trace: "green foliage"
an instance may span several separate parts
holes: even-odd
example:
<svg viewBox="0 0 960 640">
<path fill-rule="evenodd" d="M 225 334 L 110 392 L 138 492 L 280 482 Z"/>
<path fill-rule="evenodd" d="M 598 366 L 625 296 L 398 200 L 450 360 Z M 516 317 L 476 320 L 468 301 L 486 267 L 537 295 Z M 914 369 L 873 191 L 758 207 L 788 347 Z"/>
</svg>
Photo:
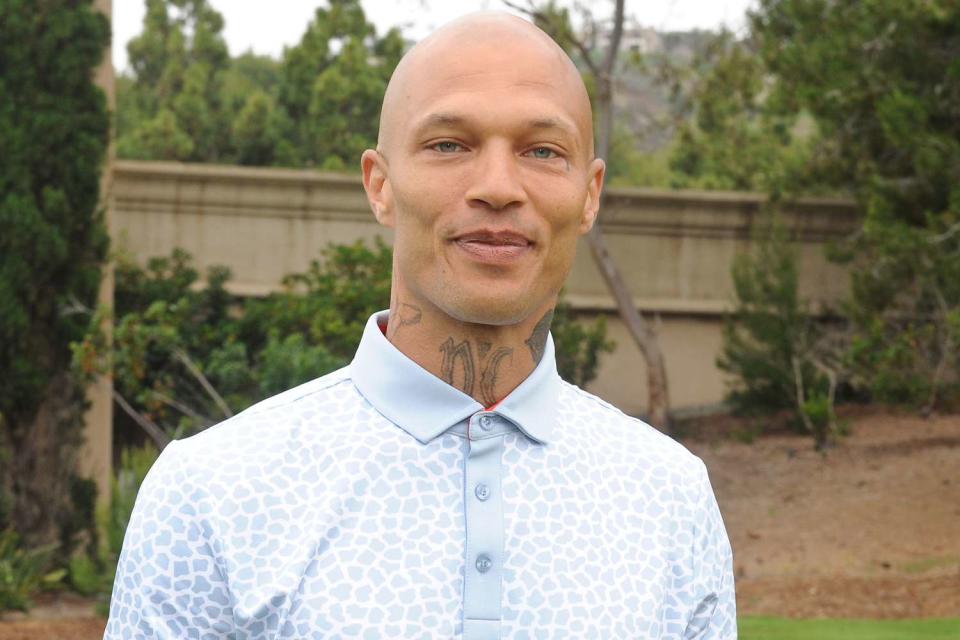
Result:
<svg viewBox="0 0 960 640">
<path fill-rule="evenodd" d="M 295 141 L 302 163 L 334 170 L 358 166 L 358 160 L 364 149 L 375 146 L 381 105 L 387 82 L 403 52 L 403 41 L 397 29 L 390 30 L 383 39 L 376 39 L 373 26 L 367 23 L 358 0 L 330 0 L 330 10 L 320 8 L 298 46 L 286 51 L 281 84 L 281 102 L 292 120 L 298 124 Z M 303 58 L 311 53 L 317 57 Z M 304 85 L 294 84 L 306 80 Z"/>
<path fill-rule="evenodd" d="M 124 448 L 121 452 L 119 465 L 111 481 L 111 491 L 109 503 L 99 509 L 96 518 L 99 529 L 105 534 L 92 549 L 69 556 L 66 575 L 72 589 L 85 596 L 97 596 L 97 612 L 106 616 L 109 606 L 109 598 L 114 581 L 116 565 L 122 548 L 123 539 L 132 513 L 138 491 L 146 475 L 158 456 L 157 450 L 150 443 L 138 448 Z"/>
<path fill-rule="evenodd" d="M 755 411 L 773 411 L 796 406 L 793 364 L 800 346 L 810 329 L 810 319 L 801 307 L 798 295 L 798 278 L 796 254 L 790 246 L 781 224 L 755 234 L 753 252 L 736 255 L 732 271 L 736 305 L 725 326 L 723 355 L 717 362 L 722 370 L 737 376 L 736 384 L 729 393 L 728 400 L 739 413 L 748 414 Z"/>
<path fill-rule="evenodd" d="M 378 237 L 370 248 L 362 240 L 349 245 L 332 245 L 323 251 L 321 259 L 312 261 L 306 273 L 289 275 L 284 279 L 285 291 L 261 300 L 250 300 L 241 320 L 241 335 L 243 343 L 258 351 L 272 329 L 284 336 L 299 334 L 311 345 L 321 346 L 340 363 L 335 368 L 351 361 L 368 317 L 374 312 L 389 307 L 392 257 L 392 250 Z"/>
<path fill-rule="evenodd" d="M 863 229 L 834 255 L 844 257 L 853 272 L 852 295 L 842 311 L 855 331 L 844 357 L 850 364 L 851 382 L 875 399 L 929 409 L 957 406 L 960 399 L 957 321 L 960 310 L 960 116 L 960 4 L 919 0 L 874 0 L 844 4 L 819 0 L 761 0 L 749 18 L 749 35 L 742 43 L 723 36 L 709 53 L 695 92 L 694 120 L 683 129 L 673 161 L 681 185 L 759 189 L 775 195 L 826 192 L 852 194 L 864 214 Z M 815 394 L 808 408 L 812 414 L 822 414 L 821 397 Z"/>
<path fill-rule="evenodd" d="M 187 254 L 177 249 L 170 258 L 152 258 L 144 270 L 128 260 L 119 260 L 116 276 L 116 319 L 114 333 L 113 367 L 115 389 L 149 419 L 168 426 L 170 432 L 191 433 L 226 417 L 216 398 L 205 390 L 204 381 L 212 384 L 228 405 L 246 403 L 255 384 L 246 371 L 249 363 L 243 346 L 235 344 L 234 334 L 236 323 L 232 316 L 240 303 L 223 288 L 230 272 L 216 267 L 208 270 L 205 287 L 193 287 L 200 277 Z"/>
<path fill-rule="evenodd" d="M 693 113 L 680 123 L 670 162 L 673 186 L 685 188 L 774 191 L 788 189 L 801 180 L 801 170 L 809 155 L 813 133 L 799 113 L 783 109 L 769 98 L 765 69 L 752 41 L 737 42 L 729 32 L 721 32 L 710 40 L 691 65 L 695 75 L 690 89 Z"/>
<path fill-rule="evenodd" d="M 332 355 L 324 345 L 309 345 L 302 334 L 291 334 L 282 339 L 276 331 L 271 331 L 267 343 L 260 357 L 261 368 L 258 387 L 259 394 L 266 397 L 276 394 L 316 377 L 316 372 L 325 371 L 332 371 L 346 364 L 343 360 Z"/>
<path fill-rule="evenodd" d="M 810 175 L 823 176 L 856 195 L 865 215 L 862 232 L 850 246 L 854 273 L 852 298 L 846 310 L 858 330 L 851 353 L 861 373 L 860 381 L 877 399 L 932 408 L 942 399 L 956 401 L 960 363 L 957 358 L 957 317 L 960 306 L 960 181 L 960 25 L 960 4 L 917 0 L 875 0 L 859 3 L 831 3 L 809 0 L 763 0 L 750 23 L 763 64 L 773 77 L 770 100 L 793 110 L 809 112 L 821 134 Z"/>
<path fill-rule="evenodd" d="M 871 230 L 868 238 L 861 246 L 861 256 L 866 256 L 872 268 L 855 270 L 853 280 L 853 295 L 848 312 L 859 330 L 850 350 L 861 383 L 878 401 L 930 409 L 938 402 L 948 408 L 960 406 L 960 349 L 960 244 L 954 236 L 959 229 L 951 217 L 946 220 L 931 220 L 927 228 L 917 228 L 902 222 L 893 222 Z"/>
<path fill-rule="evenodd" d="M 924 227 L 927 214 L 938 216 L 960 203 L 960 187 L 955 178 L 960 156 L 960 5 L 922 0 L 876 0 L 854 3 L 830 3 L 819 0 L 763 0 L 750 22 L 764 67 L 773 75 L 770 99 L 788 110 L 809 112 L 821 133 L 818 163 L 835 181 L 856 193 L 867 210 L 868 222 L 880 216 Z"/>
<path fill-rule="evenodd" d="M 833 411 L 833 392 L 826 377 L 814 365 L 814 346 L 820 330 L 798 294 L 798 274 L 796 250 L 789 243 L 786 230 L 775 214 L 771 214 L 769 225 L 755 234 L 753 252 L 737 255 L 732 272 L 737 305 L 725 323 L 723 352 L 717 362 L 718 368 L 735 376 L 726 399 L 740 415 L 754 415 L 788 409 L 795 413 L 798 425 L 807 426 L 819 447 L 826 445 L 835 421 Z"/>
<path fill-rule="evenodd" d="M 229 65 L 229 54 L 222 36 L 223 17 L 203 0 L 148 0 L 143 32 L 128 43 L 129 60 L 137 82 L 118 84 L 118 108 L 133 108 L 118 121 L 117 155 L 130 158 L 217 161 L 225 158 L 224 150 L 230 129 L 221 125 L 227 116 L 222 104 L 224 75 Z"/>
<path fill-rule="evenodd" d="M 50 545 L 30 549 L 24 548 L 18 535 L 11 528 L 0 532 L 0 612 L 12 609 L 26 611 L 31 605 L 30 596 L 42 588 L 47 588 L 57 585 L 64 576 L 64 570 L 47 572 L 56 545 Z"/>
<path fill-rule="evenodd" d="M 586 387 L 596 376 L 600 358 L 603 353 L 611 353 L 615 347 L 615 343 L 607 338 L 606 318 L 600 316 L 590 324 L 575 318 L 571 306 L 561 298 L 556 306 L 551 327 L 551 333 L 554 340 L 557 368 L 560 375 L 563 379 L 582 388 Z"/>
<path fill-rule="evenodd" d="M 115 561 L 109 564 L 114 565 L 121 551 L 123 540 L 132 512 L 136 496 L 147 473 L 158 457 L 158 452 L 152 445 L 148 444 L 139 447 L 122 449 L 120 459 L 120 465 L 111 481 L 111 494 L 108 508 L 99 514 L 100 525 L 105 533 L 106 553 Z"/>
<path fill-rule="evenodd" d="M 69 511 L 69 483 L 83 410 L 82 389 L 67 375 L 71 360 L 70 342 L 80 340 L 88 330 L 88 315 L 77 310 L 94 306 L 100 280 L 100 266 L 107 247 L 107 236 L 97 207 L 101 166 L 107 143 L 109 122 L 104 95 L 91 81 L 109 40 L 109 22 L 85 1 L 53 0 L 41 3 L 13 0 L 0 4 L 0 258 L 0 449 L 8 451 L 10 463 L 0 467 L 0 503 L 6 504 L 0 529 L 12 524 L 28 544 L 56 539 L 57 515 Z M 48 410 L 38 414 L 43 403 Z"/>
<path fill-rule="evenodd" d="M 222 35 L 223 17 L 204 0 L 148 0 L 143 32 L 127 45 L 133 76 L 117 79 L 117 153 L 122 158 L 232 163 L 251 165 L 314 166 L 332 169 L 354 168 L 362 150 L 375 145 L 380 107 L 387 82 L 405 46 L 398 30 L 391 30 L 380 38 L 365 16 L 359 0 L 332 0 L 318 9 L 298 44 L 285 50 L 282 62 L 249 53 L 230 59 Z"/>
<path fill-rule="evenodd" d="M 97 561 L 86 554 L 75 554 L 69 558 L 66 574 L 71 588 L 78 593 L 85 596 L 94 596 L 103 593 L 111 588 L 111 581 L 103 572 Z"/>
<path fill-rule="evenodd" d="M 259 89 L 250 94 L 237 114 L 231 126 L 232 140 L 236 150 L 238 164 L 266 166 L 273 164 L 278 152 L 276 147 L 283 133 L 284 124 L 272 96 Z"/>
<path fill-rule="evenodd" d="M 620 187 L 666 187 L 674 179 L 670 164 L 674 145 L 669 145 L 655 151 L 643 153 L 636 146 L 636 140 L 627 132 L 618 127 L 611 142 L 610 161 L 607 169 L 609 173 L 606 179 L 608 185 Z"/>
<path fill-rule="evenodd" d="M 116 270 L 116 320 L 114 336 L 113 363 L 116 389 L 139 413 L 172 435 L 189 435 L 227 417 L 221 402 L 234 412 L 271 395 L 344 366 L 351 358 L 370 314 L 389 305 L 391 251 L 379 238 L 372 248 L 363 243 L 330 247 L 305 273 L 288 276 L 285 290 L 262 299 L 234 297 L 224 289 L 230 273 L 222 268 L 209 268 L 203 286 L 188 254 L 178 250 L 168 257 L 151 259 L 143 269 L 128 259 L 121 259 Z"/>
<path fill-rule="evenodd" d="M 78 542 L 83 542 L 79 549 L 81 553 L 94 557 L 99 544 L 99 533 L 97 529 L 95 518 L 95 509 L 97 494 L 97 486 L 95 481 L 89 478 L 84 478 L 73 476 L 70 483 L 70 502 L 72 509 L 60 515 L 59 549 L 61 557 L 71 555 L 78 547 Z"/>
<path fill-rule="evenodd" d="M 121 257 L 116 270 L 116 318 L 113 348 L 114 387 L 141 415 L 155 423 L 169 435 L 178 437 L 198 431 L 226 417 L 218 398 L 234 411 L 346 365 L 353 357 L 370 314 L 390 306 L 392 250 L 378 237 L 371 246 L 361 241 L 348 245 L 330 245 L 305 273 L 293 274 L 284 279 L 284 290 L 263 298 L 235 298 L 224 289 L 230 274 L 224 269 L 210 268 L 203 286 L 189 256 L 179 249 L 168 257 L 150 259 L 144 268 Z M 567 304 L 558 304 L 552 329 L 557 351 L 558 368 L 565 378 L 583 387 L 596 376 L 600 355 L 613 349 L 602 318 L 590 324 L 575 319 Z M 205 389 L 204 380 L 214 391 Z"/>
</svg>

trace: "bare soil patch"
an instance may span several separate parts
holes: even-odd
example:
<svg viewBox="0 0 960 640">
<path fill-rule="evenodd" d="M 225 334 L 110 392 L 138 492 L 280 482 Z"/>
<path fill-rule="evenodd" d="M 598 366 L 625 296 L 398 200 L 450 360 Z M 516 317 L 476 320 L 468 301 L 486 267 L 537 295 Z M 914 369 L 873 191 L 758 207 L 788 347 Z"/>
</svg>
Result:
<svg viewBox="0 0 960 640">
<path fill-rule="evenodd" d="M 103 636 L 107 621 L 95 615 L 96 600 L 68 593 L 41 594 L 33 598 L 35 606 L 28 613 L 10 612 L 0 614 L 0 640 L 100 640 Z"/>
<path fill-rule="evenodd" d="M 853 433 L 824 455 L 813 450 L 811 438 L 782 432 L 761 437 L 749 445 L 728 437 L 740 425 L 728 418 L 693 431 L 684 443 L 707 463 L 733 547 L 739 612 L 801 618 L 821 617 L 872 618 L 960 617 L 960 416 L 921 417 L 862 411 L 849 415 Z M 0 619 L 0 640 L 90 640 L 102 638 L 105 621 L 93 615 L 94 601 L 67 595 L 41 598 L 29 616 L 17 614 Z"/>
<path fill-rule="evenodd" d="M 824 455 L 813 450 L 809 437 L 781 433 L 759 438 L 751 445 L 729 439 L 710 440 L 704 434 L 685 442 L 708 466 L 734 551 L 740 613 L 806 617 L 840 617 L 879 618 L 960 616 L 960 416 L 923 417 L 862 412 L 851 417 L 853 433 Z"/>
</svg>

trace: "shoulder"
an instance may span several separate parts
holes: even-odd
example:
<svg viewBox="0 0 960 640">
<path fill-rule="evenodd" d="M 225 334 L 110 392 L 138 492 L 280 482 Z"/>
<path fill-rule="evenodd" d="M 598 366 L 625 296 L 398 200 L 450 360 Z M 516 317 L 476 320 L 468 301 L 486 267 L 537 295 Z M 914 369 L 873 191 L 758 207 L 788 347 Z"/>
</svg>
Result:
<svg viewBox="0 0 960 640">
<path fill-rule="evenodd" d="M 619 409 L 598 397 L 572 384 L 564 382 L 559 398 L 560 418 L 563 422 L 564 433 L 580 446 L 588 446 L 632 466 L 639 466 L 647 468 L 666 468 L 671 470 L 671 475 L 682 474 L 688 482 L 705 473 L 703 462 L 680 443 L 669 436 L 639 419 L 626 415 Z"/>
<path fill-rule="evenodd" d="M 354 414 L 364 402 L 352 383 L 349 365 L 348 366 L 258 402 L 232 417 L 190 437 L 177 441 L 178 456 L 207 467 L 218 461 L 237 460 L 236 456 L 251 455 L 258 457 L 266 456 L 279 448 L 285 448 L 292 439 L 308 437 L 314 429 L 338 423 L 337 416 L 345 413 Z"/>
</svg>

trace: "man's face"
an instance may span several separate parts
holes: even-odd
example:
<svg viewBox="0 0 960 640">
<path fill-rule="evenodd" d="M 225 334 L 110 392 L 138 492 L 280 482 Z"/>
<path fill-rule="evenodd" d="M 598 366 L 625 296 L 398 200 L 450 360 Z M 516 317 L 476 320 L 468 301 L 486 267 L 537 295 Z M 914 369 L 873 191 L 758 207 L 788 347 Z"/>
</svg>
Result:
<svg viewBox="0 0 960 640">
<path fill-rule="evenodd" d="M 552 303 L 571 267 L 578 236 L 588 231 L 594 222 L 603 170 L 602 161 L 592 159 L 589 111 L 584 115 L 582 89 L 560 58 L 535 41 L 495 44 L 473 40 L 455 49 L 438 44 L 419 57 L 430 62 L 413 66 L 403 94 L 391 104 L 392 129 L 380 163 L 384 175 L 376 208 L 381 222 L 395 229 L 394 249 L 395 289 L 400 302 L 427 303 L 462 322 L 499 325 L 520 323 Z M 365 184 L 369 183 L 376 163 L 364 157 Z"/>
</svg>

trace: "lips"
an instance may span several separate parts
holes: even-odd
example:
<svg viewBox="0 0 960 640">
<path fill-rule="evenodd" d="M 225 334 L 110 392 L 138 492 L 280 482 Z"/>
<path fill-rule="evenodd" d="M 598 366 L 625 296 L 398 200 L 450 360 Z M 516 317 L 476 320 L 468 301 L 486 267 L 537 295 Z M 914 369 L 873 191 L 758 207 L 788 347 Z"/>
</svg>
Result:
<svg viewBox="0 0 960 640">
<path fill-rule="evenodd" d="M 473 258 L 482 262 L 497 264 L 506 264 L 521 258 L 531 250 L 533 242 L 523 235 L 512 231 L 477 230 L 460 235 L 453 239 L 455 245 L 462 249 Z"/>
</svg>

